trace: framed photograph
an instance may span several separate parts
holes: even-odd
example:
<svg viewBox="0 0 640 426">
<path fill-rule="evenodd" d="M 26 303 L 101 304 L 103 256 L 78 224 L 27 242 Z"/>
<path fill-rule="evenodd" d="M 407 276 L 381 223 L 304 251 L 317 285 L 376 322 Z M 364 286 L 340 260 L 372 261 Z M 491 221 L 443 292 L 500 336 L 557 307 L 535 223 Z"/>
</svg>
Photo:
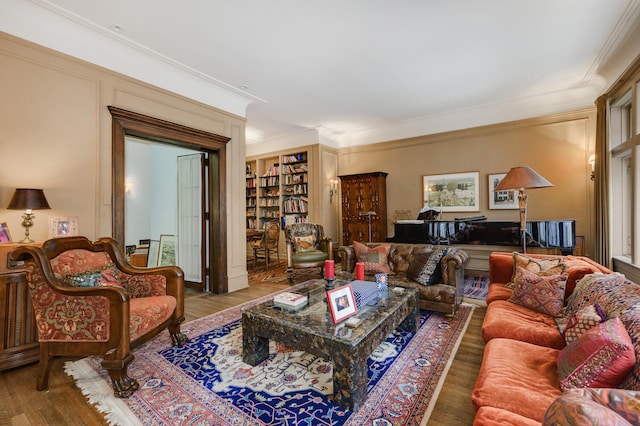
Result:
<svg viewBox="0 0 640 426">
<path fill-rule="evenodd" d="M 479 172 L 466 172 L 464 173 L 457 173 L 434 175 L 427 175 L 423 176 L 423 206 L 445 212 L 471 212 L 480 210 L 479 201 Z"/>
<path fill-rule="evenodd" d="M 174 235 L 161 234 L 159 242 L 157 266 L 175 266 L 177 257 L 176 256 L 176 236 Z"/>
<path fill-rule="evenodd" d="M 69 217 L 49 217 L 49 238 L 54 238 L 70 236 L 78 236 L 78 216 L 71 216 Z"/>
<path fill-rule="evenodd" d="M 125 246 L 125 253 L 127 257 L 128 257 L 136 251 L 136 245 L 127 245 L 129 246 Z"/>
<path fill-rule="evenodd" d="M 337 323 L 351 316 L 356 314 L 358 310 L 353 292 L 352 286 L 348 284 L 326 292 L 327 301 L 329 306 L 333 322 Z"/>
<path fill-rule="evenodd" d="M 1 224 L 0 222 L 0 243 L 11 243 L 12 241 L 10 233 L 6 222 L 2 222 Z"/>
<path fill-rule="evenodd" d="M 147 261 L 147 267 L 154 267 L 158 266 L 159 247 L 160 243 L 158 240 L 149 240 L 149 247 Z"/>
<path fill-rule="evenodd" d="M 150 239 L 140 239 L 139 242 L 139 246 L 142 247 L 148 247 L 150 243 Z"/>
<path fill-rule="evenodd" d="M 495 188 L 506 175 L 506 173 L 499 173 L 495 174 L 488 174 L 489 209 L 519 209 L 519 203 L 518 199 L 519 191 L 517 190 L 495 191 Z"/>
</svg>

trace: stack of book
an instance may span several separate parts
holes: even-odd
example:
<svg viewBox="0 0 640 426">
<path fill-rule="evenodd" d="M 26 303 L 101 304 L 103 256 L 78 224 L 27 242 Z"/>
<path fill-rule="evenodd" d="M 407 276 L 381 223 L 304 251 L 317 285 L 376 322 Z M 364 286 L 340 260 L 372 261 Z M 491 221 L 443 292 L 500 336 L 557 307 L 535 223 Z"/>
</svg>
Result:
<svg viewBox="0 0 640 426">
<path fill-rule="evenodd" d="M 274 307 L 278 307 L 284 309 L 295 310 L 306 306 L 308 299 L 307 295 L 294 293 L 290 292 L 285 292 L 275 295 L 273 301 Z"/>
</svg>

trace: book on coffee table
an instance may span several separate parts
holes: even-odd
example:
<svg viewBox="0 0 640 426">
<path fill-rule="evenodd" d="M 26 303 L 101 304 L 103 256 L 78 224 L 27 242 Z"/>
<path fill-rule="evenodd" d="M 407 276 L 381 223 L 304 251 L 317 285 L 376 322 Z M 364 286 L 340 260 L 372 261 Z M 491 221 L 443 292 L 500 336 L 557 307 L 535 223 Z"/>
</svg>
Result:
<svg viewBox="0 0 640 426">
<path fill-rule="evenodd" d="M 307 295 L 289 292 L 285 292 L 276 295 L 273 300 L 274 306 L 280 307 L 291 308 L 295 308 L 300 307 L 306 305 L 308 299 Z"/>
</svg>

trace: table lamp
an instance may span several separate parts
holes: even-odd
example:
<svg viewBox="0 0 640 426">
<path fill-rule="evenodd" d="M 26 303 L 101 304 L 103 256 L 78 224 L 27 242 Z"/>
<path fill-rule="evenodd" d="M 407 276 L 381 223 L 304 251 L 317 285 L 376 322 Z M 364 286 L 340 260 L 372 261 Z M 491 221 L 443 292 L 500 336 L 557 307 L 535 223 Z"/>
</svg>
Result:
<svg viewBox="0 0 640 426">
<path fill-rule="evenodd" d="M 18 210 L 25 210 L 25 212 L 22 216 L 23 220 L 22 225 L 25 229 L 25 238 L 18 243 L 23 244 L 36 242 L 29 237 L 29 228 L 33 226 L 33 219 L 35 216 L 32 212 L 33 210 L 46 209 L 50 209 L 49 205 L 42 189 L 37 189 L 17 188 L 11 200 L 7 209 Z"/>
<path fill-rule="evenodd" d="M 494 191 L 515 190 L 520 191 L 518 196 L 520 215 L 520 228 L 523 247 L 523 253 L 526 253 L 526 219 L 527 201 L 528 197 L 524 189 L 542 188 L 545 187 L 552 187 L 552 184 L 528 166 L 518 166 L 511 169 L 495 188 Z"/>
</svg>

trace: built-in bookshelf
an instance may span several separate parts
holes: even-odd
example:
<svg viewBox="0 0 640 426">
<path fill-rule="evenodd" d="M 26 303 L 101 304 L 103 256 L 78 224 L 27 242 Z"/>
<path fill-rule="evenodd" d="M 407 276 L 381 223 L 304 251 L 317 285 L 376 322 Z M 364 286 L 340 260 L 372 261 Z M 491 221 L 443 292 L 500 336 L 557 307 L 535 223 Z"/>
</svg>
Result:
<svg viewBox="0 0 640 426">
<path fill-rule="evenodd" d="M 283 155 L 282 160 L 281 176 L 282 180 L 282 215 L 285 224 L 298 223 L 303 223 L 308 221 L 309 202 L 308 195 L 308 179 L 309 173 L 307 152 L 305 152 Z"/>
<path fill-rule="evenodd" d="M 246 165 L 246 228 L 256 230 L 258 225 L 257 220 L 257 187 L 256 166 L 256 162 L 248 162 Z"/>
<path fill-rule="evenodd" d="M 261 160 L 263 165 L 260 177 L 258 181 L 258 186 L 259 195 L 258 199 L 259 209 L 259 227 L 262 229 L 266 223 L 280 218 L 280 160 L 277 156 L 276 158 Z"/>
</svg>

